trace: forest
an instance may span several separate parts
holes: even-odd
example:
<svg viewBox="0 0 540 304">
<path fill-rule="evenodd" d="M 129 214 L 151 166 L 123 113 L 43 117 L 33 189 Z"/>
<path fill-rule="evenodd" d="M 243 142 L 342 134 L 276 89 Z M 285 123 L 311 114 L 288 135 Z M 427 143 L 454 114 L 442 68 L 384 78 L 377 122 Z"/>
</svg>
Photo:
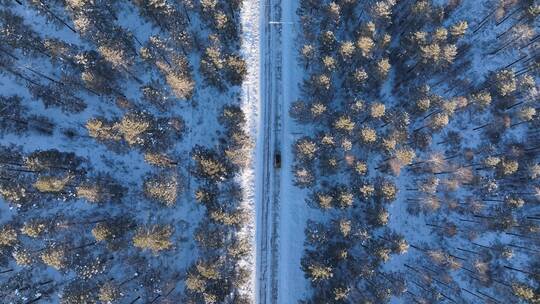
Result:
<svg viewBox="0 0 540 304">
<path fill-rule="evenodd" d="M 330 304 L 439 303 L 540 304 L 540 1 L 534 0 L 0 0 L 0 303 L 12 304 L 165 304 L 270 303 Z M 286 109 L 280 114 L 262 112 L 272 103 Z M 257 294 L 261 285 L 268 286 L 273 302 Z M 259 265 L 263 252 L 279 265 Z M 264 230 L 259 226 L 263 215 L 272 220 Z M 262 250 L 262 238 L 277 248 Z M 270 153 L 264 150 L 277 142 L 281 145 Z M 288 22 L 282 16 L 292 12 L 294 19 Z M 271 165 L 262 169 L 262 158 Z M 276 212 L 265 216 L 261 210 Z"/>
<path fill-rule="evenodd" d="M 246 209 L 242 208 L 243 190 L 238 181 L 239 172 L 248 165 L 252 140 L 245 130 L 246 118 L 240 106 L 240 87 L 247 72 L 246 63 L 240 52 L 240 1 L 140 0 L 131 1 L 79 0 L 0 0 L 0 230 L 0 303 L 250 303 L 250 295 L 244 291 L 250 279 L 249 258 L 252 246 L 249 235 L 240 233 L 248 219 Z"/>
<path fill-rule="evenodd" d="M 297 187 L 307 191 L 305 206 L 319 211 L 318 216 L 309 220 L 305 232 L 305 246 L 301 266 L 313 289 L 301 303 L 540 303 L 540 122 L 537 112 L 539 108 L 539 2 L 526 0 L 468 1 L 394 0 L 371 1 L 339 0 L 332 1 L 300 0 L 296 16 L 302 27 L 296 52 L 303 69 L 300 97 L 291 104 L 289 114 L 304 131 L 293 145 L 295 162 L 292 169 Z"/>
</svg>

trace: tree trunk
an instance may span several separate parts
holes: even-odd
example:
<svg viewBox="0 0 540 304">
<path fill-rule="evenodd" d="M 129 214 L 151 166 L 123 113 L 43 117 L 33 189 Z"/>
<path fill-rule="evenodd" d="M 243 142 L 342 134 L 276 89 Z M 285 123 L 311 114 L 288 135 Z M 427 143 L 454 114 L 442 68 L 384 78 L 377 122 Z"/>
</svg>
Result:
<svg viewBox="0 0 540 304">
<path fill-rule="evenodd" d="M 42 0 L 39 0 L 39 1 L 41 5 L 44 9 L 46 11 L 49 13 L 56 19 L 69 29 L 74 33 L 77 33 L 76 30 L 69 25 L 62 19 L 52 12 L 45 3 L 44 4 Z"/>
</svg>

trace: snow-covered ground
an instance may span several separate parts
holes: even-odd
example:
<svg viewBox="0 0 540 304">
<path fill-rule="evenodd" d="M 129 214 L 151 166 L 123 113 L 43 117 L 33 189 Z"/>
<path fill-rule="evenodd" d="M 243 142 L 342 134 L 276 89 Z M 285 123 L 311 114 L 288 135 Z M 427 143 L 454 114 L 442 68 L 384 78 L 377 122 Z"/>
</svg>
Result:
<svg viewBox="0 0 540 304">
<path fill-rule="evenodd" d="M 260 61 L 260 16 L 261 0 L 245 0 L 242 6 L 240 20 L 242 31 L 241 52 L 248 65 L 248 70 L 247 75 L 242 86 L 241 99 L 241 106 L 247 118 L 246 130 L 254 142 L 258 138 L 259 132 L 260 110 Z M 255 237 L 256 229 L 255 188 L 256 179 L 255 172 L 258 166 L 257 150 L 253 149 L 250 154 L 251 160 L 251 165 L 242 171 L 240 178 L 244 191 L 244 201 L 242 204 L 249 214 L 251 219 L 239 234 L 246 234 L 251 241 L 252 247 L 252 253 L 245 262 L 251 269 L 255 269 L 256 265 L 256 241 Z M 256 271 L 251 271 L 251 280 L 243 292 L 251 294 L 253 297 L 256 290 Z"/>
</svg>

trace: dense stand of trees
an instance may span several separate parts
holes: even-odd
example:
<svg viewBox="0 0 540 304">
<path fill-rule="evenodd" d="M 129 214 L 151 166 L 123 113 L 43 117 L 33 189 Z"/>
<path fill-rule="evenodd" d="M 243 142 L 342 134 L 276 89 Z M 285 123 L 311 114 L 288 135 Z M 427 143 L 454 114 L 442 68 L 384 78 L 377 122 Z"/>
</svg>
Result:
<svg viewBox="0 0 540 304">
<path fill-rule="evenodd" d="M 308 189 L 307 206 L 321 210 L 323 220 L 308 221 L 302 268 L 314 289 L 304 303 L 388 303 L 392 297 L 401 297 L 405 303 L 451 303 L 539 303 L 540 283 L 537 269 L 539 244 L 538 214 L 540 210 L 538 111 L 538 18 L 540 7 L 533 1 L 485 1 L 484 16 L 478 16 L 480 4 L 473 1 L 322 1 L 300 0 L 297 13 L 302 29 L 298 54 L 305 73 L 300 100 L 291 104 L 290 115 L 307 131 L 294 143 L 295 162 L 292 168 L 297 186 Z"/>
<path fill-rule="evenodd" d="M 248 69 L 240 54 L 239 19 L 241 1 L 189 1 L 179 0 L 93 1 L 77 0 L 57 1 L 27 0 L 21 1 L 0 1 L 0 82 L 8 86 L 0 94 L 0 296 L 2 303 L 220 303 L 251 303 L 250 295 L 242 292 L 250 282 L 249 270 L 244 265 L 252 250 L 250 236 L 240 232 L 248 219 L 242 186 L 237 181 L 240 170 L 250 163 L 251 139 L 245 131 L 246 119 L 239 105 L 238 89 Z"/>
</svg>

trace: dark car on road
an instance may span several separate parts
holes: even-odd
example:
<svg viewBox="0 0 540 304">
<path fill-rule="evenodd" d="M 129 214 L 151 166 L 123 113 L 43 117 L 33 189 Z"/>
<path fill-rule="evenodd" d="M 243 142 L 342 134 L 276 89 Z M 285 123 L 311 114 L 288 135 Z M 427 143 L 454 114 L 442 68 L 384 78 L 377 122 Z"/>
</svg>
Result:
<svg viewBox="0 0 540 304">
<path fill-rule="evenodd" d="M 280 153 L 276 153 L 274 156 L 274 167 L 277 168 L 281 168 L 281 155 Z"/>
</svg>

